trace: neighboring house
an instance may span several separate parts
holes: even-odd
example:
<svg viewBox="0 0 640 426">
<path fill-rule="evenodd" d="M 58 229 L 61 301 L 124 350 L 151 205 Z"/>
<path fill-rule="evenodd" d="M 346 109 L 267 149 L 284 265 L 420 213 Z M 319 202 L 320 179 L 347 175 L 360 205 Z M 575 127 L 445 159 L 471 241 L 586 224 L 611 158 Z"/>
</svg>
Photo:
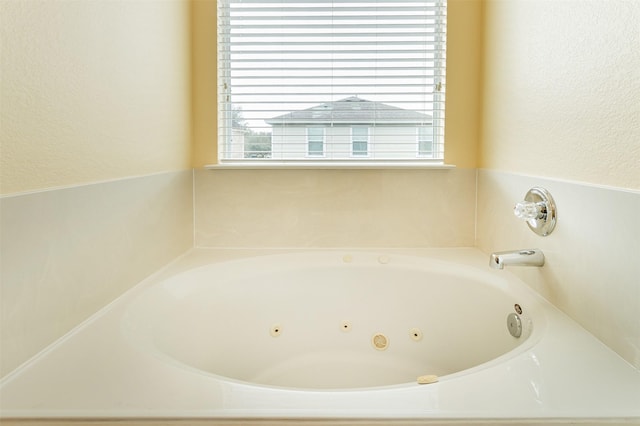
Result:
<svg viewBox="0 0 640 426">
<path fill-rule="evenodd" d="M 338 101 L 325 103 L 308 109 L 292 112 L 265 121 L 272 126 L 271 157 L 292 159 L 311 158 L 322 158 L 341 159 L 366 158 L 385 159 L 419 157 L 429 158 L 433 156 L 433 118 L 428 115 L 352 96 Z"/>
</svg>

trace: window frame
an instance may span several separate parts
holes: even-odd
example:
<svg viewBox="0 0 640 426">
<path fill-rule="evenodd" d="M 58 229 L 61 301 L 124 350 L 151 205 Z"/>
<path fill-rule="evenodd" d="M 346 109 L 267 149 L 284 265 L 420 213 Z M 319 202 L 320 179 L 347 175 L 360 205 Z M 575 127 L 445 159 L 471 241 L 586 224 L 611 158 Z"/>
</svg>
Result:
<svg viewBox="0 0 640 426">
<path fill-rule="evenodd" d="M 351 133 L 350 150 L 350 157 L 353 161 L 348 166 L 355 166 L 357 162 L 364 162 L 368 160 L 373 160 L 383 166 L 401 166 L 405 163 L 419 166 L 444 166 L 444 88 L 446 71 L 444 70 L 446 59 L 444 52 L 446 44 L 446 32 L 441 36 L 437 33 L 439 48 L 434 50 L 442 53 L 441 57 L 436 56 L 434 63 L 438 64 L 436 73 L 434 77 L 435 85 L 433 92 L 433 110 L 432 126 L 437 126 L 436 121 L 441 121 L 440 132 L 440 142 L 434 140 L 430 141 L 432 150 L 427 151 L 420 149 L 421 139 L 418 132 L 417 139 L 417 144 L 414 161 L 407 156 L 400 159 L 380 158 L 371 158 L 372 148 L 370 130 L 373 126 L 366 126 L 350 125 L 350 127 L 362 127 L 367 128 L 367 136 L 366 141 L 359 141 L 366 145 L 366 150 L 356 150 L 353 132 Z M 332 161 L 338 166 L 345 162 L 331 158 L 328 152 L 331 147 L 327 145 L 327 131 L 333 127 L 323 128 L 322 140 L 311 141 L 308 129 L 306 133 L 306 147 L 304 160 L 315 160 Z M 218 148 L 219 148 L 218 164 L 239 165 L 247 160 L 254 163 L 255 158 L 238 160 L 231 157 L 225 158 L 222 152 L 229 142 L 226 138 L 219 138 Z M 220 121 L 230 123 L 232 119 L 232 107 L 230 101 L 219 108 Z M 276 160 L 268 162 L 275 166 L 297 163 L 300 159 L 272 159 L 268 157 L 259 160 Z M 231 81 L 230 73 L 225 72 L 224 68 L 219 74 L 222 82 L 220 87 L 227 88 Z M 434 0 L 444 7 L 445 11 L 438 25 L 446 26 L 446 0 Z M 219 61 L 230 60 L 231 53 L 222 53 L 219 57 Z M 219 93 L 219 103 L 229 96 L 224 93 Z M 321 144 L 321 149 L 312 149 L 311 143 Z M 306 125 L 313 128 L 322 128 L 322 126 Z M 365 166 L 373 165 L 373 161 L 369 161 L 368 164 L 361 164 Z M 230 0 L 218 0 L 218 2 L 226 2 Z M 302 161 L 302 163 L 310 164 L 310 161 Z M 415 159 L 422 162 L 418 164 Z M 440 108 L 435 104 L 441 104 Z M 228 128 L 232 129 L 231 123 Z"/>
</svg>

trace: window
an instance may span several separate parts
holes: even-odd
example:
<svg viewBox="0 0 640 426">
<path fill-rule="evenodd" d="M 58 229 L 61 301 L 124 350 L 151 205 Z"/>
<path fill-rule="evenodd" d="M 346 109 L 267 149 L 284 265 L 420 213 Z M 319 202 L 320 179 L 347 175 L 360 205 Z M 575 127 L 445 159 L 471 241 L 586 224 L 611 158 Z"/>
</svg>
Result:
<svg viewBox="0 0 640 426">
<path fill-rule="evenodd" d="M 421 156 L 432 156 L 433 154 L 434 137 L 433 133 L 433 129 L 429 127 L 424 126 L 422 127 L 418 127 L 418 154 Z"/>
<path fill-rule="evenodd" d="M 445 47 L 446 43 L 446 0 L 218 0 L 218 53 L 219 157 L 221 162 L 325 161 L 348 159 L 356 161 L 423 161 L 441 163 L 444 156 Z"/>
<path fill-rule="evenodd" d="M 308 148 L 307 152 L 308 156 L 320 156 L 324 155 L 324 128 L 320 127 L 311 127 L 307 129 L 307 144 Z"/>
<path fill-rule="evenodd" d="M 351 128 L 352 152 L 353 156 L 368 156 L 368 148 L 369 132 L 367 127 L 360 126 Z"/>
</svg>

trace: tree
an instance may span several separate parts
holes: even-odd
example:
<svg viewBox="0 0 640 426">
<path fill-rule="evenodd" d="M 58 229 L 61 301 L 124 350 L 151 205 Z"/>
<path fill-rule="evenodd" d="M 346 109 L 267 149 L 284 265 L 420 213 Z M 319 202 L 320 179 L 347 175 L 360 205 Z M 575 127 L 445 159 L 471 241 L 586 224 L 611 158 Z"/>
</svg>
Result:
<svg viewBox="0 0 640 426">
<path fill-rule="evenodd" d="M 263 132 L 254 132 L 250 128 L 245 136 L 245 156 L 249 158 L 267 158 L 271 157 L 271 133 Z"/>
<path fill-rule="evenodd" d="M 240 107 L 232 106 L 232 128 L 237 129 L 241 129 L 246 130 L 247 128 L 247 124 L 243 116 L 242 107 Z"/>
</svg>

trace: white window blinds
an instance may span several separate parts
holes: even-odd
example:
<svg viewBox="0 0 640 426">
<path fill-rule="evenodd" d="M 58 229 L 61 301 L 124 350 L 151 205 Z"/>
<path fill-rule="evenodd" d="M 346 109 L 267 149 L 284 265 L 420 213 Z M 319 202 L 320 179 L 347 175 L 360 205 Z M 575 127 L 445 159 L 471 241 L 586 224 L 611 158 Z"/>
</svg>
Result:
<svg viewBox="0 0 640 426">
<path fill-rule="evenodd" d="M 324 161 L 353 160 L 352 127 L 366 127 L 368 131 L 366 155 L 356 156 L 357 161 L 386 160 L 415 160 L 442 163 L 443 153 L 445 82 L 446 0 L 218 0 L 219 152 L 221 161 Z M 323 139 L 322 156 L 317 149 L 310 151 L 309 128 L 322 128 Z"/>
</svg>

